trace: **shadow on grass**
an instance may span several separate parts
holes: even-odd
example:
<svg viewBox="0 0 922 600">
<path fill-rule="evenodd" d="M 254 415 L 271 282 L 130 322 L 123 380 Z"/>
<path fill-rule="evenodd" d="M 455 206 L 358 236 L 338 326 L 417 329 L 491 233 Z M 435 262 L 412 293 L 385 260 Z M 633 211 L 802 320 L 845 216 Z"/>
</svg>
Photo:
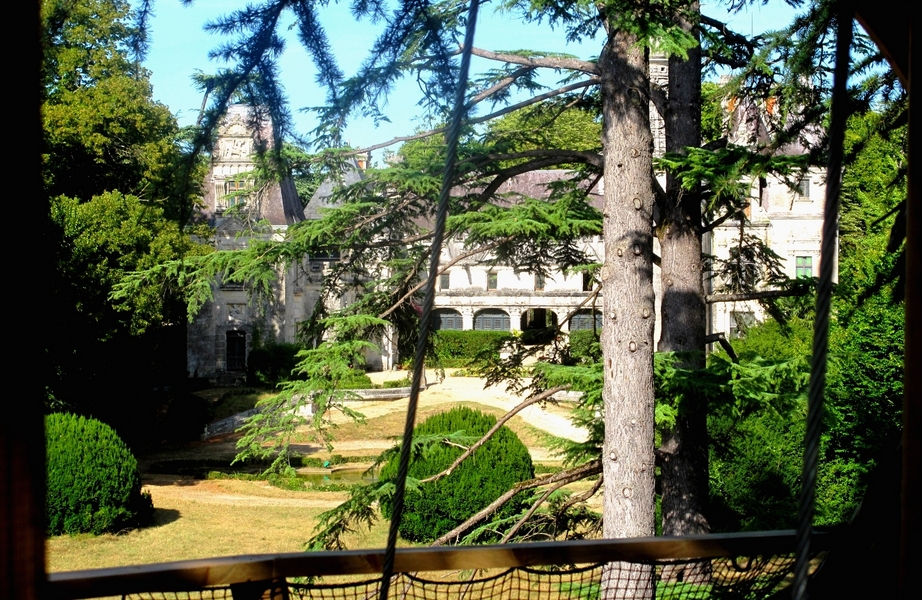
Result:
<svg viewBox="0 0 922 600">
<path fill-rule="evenodd" d="M 152 522 L 149 526 L 149 528 L 154 528 L 166 525 L 178 521 L 181 517 L 180 511 L 175 509 L 170 509 L 156 508 L 155 506 Z"/>
</svg>

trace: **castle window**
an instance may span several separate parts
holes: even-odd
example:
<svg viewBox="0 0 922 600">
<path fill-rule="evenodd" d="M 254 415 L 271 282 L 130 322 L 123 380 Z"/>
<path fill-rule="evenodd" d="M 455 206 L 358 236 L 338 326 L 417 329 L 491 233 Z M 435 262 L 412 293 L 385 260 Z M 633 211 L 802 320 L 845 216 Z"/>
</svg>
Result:
<svg viewBox="0 0 922 600">
<path fill-rule="evenodd" d="M 224 194 L 223 203 L 225 208 L 245 205 L 248 197 L 246 192 L 251 189 L 250 183 L 245 180 L 228 180 L 224 182 Z"/>
<path fill-rule="evenodd" d="M 449 273 L 443 273 L 439 275 L 439 290 L 450 290 L 450 277 Z"/>
<path fill-rule="evenodd" d="M 545 287 L 545 276 L 540 273 L 535 273 L 534 278 L 534 287 L 535 291 L 544 291 Z"/>
<path fill-rule="evenodd" d="M 810 201 L 810 187 L 811 181 L 809 176 L 805 176 L 798 181 L 796 189 L 798 198 L 797 199 L 801 201 Z"/>
<path fill-rule="evenodd" d="M 435 319 L 434 324 L 436 330 L 463 330 L 463 321 L 462 316 L 458 311 L 451 309 L 439 309 L 435 311 Z"/>
<path fill-rule="evenodd" d="M 498 290 L 498 274 L 494 272 L 487 272 L 487 290 Z"/>
<path fill-rule="evenodd" d="M 569 327 L 570 331 L 589 330 L 601 331 L 602 327 L 602 314 L 598 311 L 580 310 L 570 318 Z"/>
<path fill-rule="evenodd" d="M 807 278 L 813 278 L 813 273 L 812 256 L 797 256 L 795 259 L 796 279 Z"/>
<path fill-rule="evenodd" d="M 474 330 L 509 331 L 511 322 L 509 316 L 505 311 L 498 309 L 487 309 L 476 313 L 474 321 Z"/>
<path fill-rule="evenodd" d="M 226 371 L 230 371 L 241 372 L 246 370 L 246 334 L 242 331 L 226 331 Z"/>
</svg>

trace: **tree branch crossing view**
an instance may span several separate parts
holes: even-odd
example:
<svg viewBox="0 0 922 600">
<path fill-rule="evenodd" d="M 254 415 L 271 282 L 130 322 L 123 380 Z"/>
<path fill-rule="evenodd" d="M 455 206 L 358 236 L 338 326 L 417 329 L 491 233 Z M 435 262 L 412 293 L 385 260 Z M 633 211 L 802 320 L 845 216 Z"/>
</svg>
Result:
<svg viewBox="0 0 922 600">
<path fill-rule="evenodd" d="M 797 525 L 817 284 L 824 265 L 833 284 L 823 430 L 819 435 L 814 526 L 849 523 L 899 431 L 902 404 L 904 257 L 908 99 L 895 73 L 856 24 L 851 42 L 843 168 L 828 176 L 836 31 L 844 13 L 836 0 L 763 1 L 797 12 L 779 29 L 748 36 L 726 24 L 748 1 L 702 6 L 695 0 L 513 1 L 482 4 L 476 24 L 469 19 L 470 2 L 423 0 L 345 2 L 357 23 L 378 28 L 368 56 L 350 75 L 333 49 L 351 25 L 324 17 L 337 3 L 290 0 L 258 0 L 202 24 L 222 38 L 211 53 L 219 65 L 190 82 L 203 96 L 194 123 L 181 128 L 166 106 L 153 100 L 149 73 L 142 66 L 154 4 L 121 0 L 43 0 L 43 175 L 55 245 L 58 338 L 46 344 L 46 413 L 71 412 L 108 423 L 138 456 L 142 470 L 178 447 L 192 454 L 202 430 L 217 431 L 215 402 L 252 387 L 268 392 L 234 416 L 235 467 L 276 485 L 296 485 L 308 444 L 337 453 L 338 427 L 368 427 L 378 401 L 410 397 L 410 382 L 375 390 L 366 373 L 418 368 L 433 389 L 470 377 L 515 399 L 496 417 L 471 408 L 477 397 L 422 421 L 414 430 L 408 474 L 398 470 L 399 443 L 376 457 L 368 475 L 318 516 L 303 538 L 306 550 L 347 549 L 356 532 L 396 515 L 404 543 L 440 545 L 629 538 L 790 529 Z M 654 598 L 669 584 L 678 598 L 709 597 L 719 573 L 701 564 L 608 563 L 579 597 Z M 310 110 L 315 129 L 297 133 L 283 82 L 286 45 L 302 44 L 325 100 Z M 135 483 L 125 507 L 96 506 L 50 516 L 56 533 L 143 526 L 153 518 Z M 574 435 L 551 430 L 546 463 L 508 427 L 532 409 L 567 417 Z M 356 148 L 346 142 L 353 120 L 382 124 L 415 103 L 416 127 L 390 139 Z M 464 46 L 465 31 L 501 16 L 543 33 L 492 47 Z M 826 187 L 841 188 L 835 260 L 822 264 Z M 423 362 L 414 359 L 427 290 L 434 297 Z M 434 247 L 438 201 L 445 181 L 449 190 L 444 243 Z M 453 98 L 460 93 L 462 117 L 456 154 L 447 149 Z M 466 86 L 458 90 L 462 54 L 475 59 Z M 406 476 L 406 511 L 394 510 L 398 478 Z M 554 48 L 528 45 L 552 33 L 561 39 Z"/>
</svg>

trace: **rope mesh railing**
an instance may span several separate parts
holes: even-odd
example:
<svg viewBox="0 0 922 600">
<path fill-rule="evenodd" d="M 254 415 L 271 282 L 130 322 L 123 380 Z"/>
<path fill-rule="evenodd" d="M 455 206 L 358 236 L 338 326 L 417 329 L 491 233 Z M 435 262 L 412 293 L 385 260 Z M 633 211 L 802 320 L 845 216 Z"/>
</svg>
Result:
<svg viewBox="0 0 922 600">
<path fill-rule="evenodd" d="M 638 589 L 636 578 L 638 572 L 647 574 L 650 600 L 678 600 L 719 599 L 758 600 L 771 598 L 792 584 L 795 559 L 793 554 L 705 559 L 638 561 L 616 563 L 621 567 L 603 569 L 603 563 L 580 566 L 515 567 L 504 570 L 402 573 L 391 576 L 387 597 L 402 600 L 559 600 L 619 597 L 618 589 Z M 269 590 L 253 594 L 252 586 L 238 597 L 234 595 L 235 586 L 223 586 L 185 592 L 150 592 L 119 596 L 125 600 L 210 600 L 250 598 L 286 598 L 294 600 L 372 600 L 381 594 L 382 579 L 359 575 L 317 579 L 308 583 L 293 581 L 275 582 Z M 649 570 L 637 569 L 637 565 L 647 565 Z"/>
</svg>

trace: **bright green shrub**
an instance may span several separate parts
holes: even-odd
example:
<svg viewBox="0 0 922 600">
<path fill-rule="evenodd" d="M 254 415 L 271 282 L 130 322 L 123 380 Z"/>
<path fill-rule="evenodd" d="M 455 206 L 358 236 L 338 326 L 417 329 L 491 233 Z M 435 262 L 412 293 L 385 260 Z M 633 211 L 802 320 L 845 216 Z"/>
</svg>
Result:
<svg viewBox="0 0 922 600">
<path fill-rule="evenodd" d="M 97 420 L 63 413 L 46 415 L 45 423 L 47 456 L 47 513 L 48 531 L 50 535 L 87 532 L 97 534 L 117 531 L 127 527 L 147 525 L 151 520 L 153 507 L 150 495 L 141 492 L 141 482 L 136 460 L 128 448 L 111 427 Z"/>
<path fill-rule="evenodd" d="M 503 426 L 493 437 L 449 475 L 431 483 L 422 484 L 417 492 L 408 491 L 399 532 L 405 539 L 423 542 L 432 541 L 460 524 L 521 481 L 534 477 L 534 470 L 528 450 L 511 430 Z M 458 407 L 446 412 L 432 416 L 415 428 L 414 438 L 420 439 L 426 436 L 463 433 L 468 439 L 456 442 L 469 447 L 496 423 L 496 418 L 465 407 Z M 409 477 L 420 479 L 442 472 L 464 451 L 457 446 L 436 442 L 411 459 Z M 381 479 L 396 477 L 398 462 L 396 457 L 382 468 Z M 514 514 L 521 504 L 514 501 L 506 505 L 500 515 Z M 382 507 L 386 516 L 391 517 L 392 505 L 383 502 Z"/>
<path fill-rule="evenodd" d="M 591 330 L 574 330 L 569 332 L 569 339 L 570 355 L 573 360 L 579 363 L 591 363 L 600 361 L 602 356 L 599 338 L 599 331 L 595 331 Z"/>
<path fill-rule="evenodd" d="M 370 389 L 375 386 L 367 374 L 363 371 L 355 368 L 352 373 L 348 378 L 344 378 L 337 386 L 338 389 L 346 390 L 365 389 Z"/>
<path fill-rule="evenodd" d="M 435 352 L 438 357 L 442 367 L 461 367 L 466 366 L 475 361 L 490 362 L 494 363 L 499 361 L 499 349 L 505 341 L 512 339 L 512 333 L 503 331 L 477 330 L 440 330 L 435 332 L 433 341 Z"/>
</svg>

